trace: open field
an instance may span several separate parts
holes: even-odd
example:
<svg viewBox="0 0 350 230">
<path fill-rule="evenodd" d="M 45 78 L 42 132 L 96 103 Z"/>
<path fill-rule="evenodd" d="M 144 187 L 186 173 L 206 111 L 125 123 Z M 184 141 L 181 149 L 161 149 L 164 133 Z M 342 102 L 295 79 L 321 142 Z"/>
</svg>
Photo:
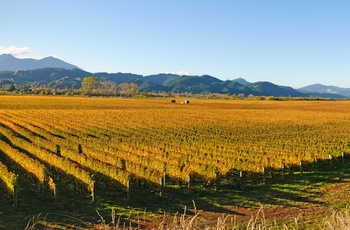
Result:
<svg viewBox="0 0 350 230">
<path fill-rule="evenodd" d="M 167 221 L 171 222 L 174 213 L 183 211 L 186 205 L 189 214 L 199 213 L 205 225 L 215 224 L 218 217 L 225 215 L 235 216 L 237 223 L 248 221 L 263 205 L 266 218 L 270 221 L 279 220 L 293 223 L 293 218 L 299 217 L 301 226 L 317 226 L 317 220 L 331 214 L 333 208 L 344 208 L 350 200 L 347 196 L 350 186 L 350 168 L 350 101 L 278 101 L 256 100 L 216 100 L 190 99 L 190 104 L 170 103 L 170 99 L 141 99 L 2 96 L 0 100 L 0 170 L 7 177 L 0 177 L 0 229 L 24 228 L 30 218 L 40 213 L 42 217 L 49 213 L 46 220 L 61 223 L 72 221 L 73 217 L 79 219 L 77 225 L 88 228 L 102 220 L 95 210 L 109 222 L 112 208 L 121 222 L 145 227 L 157 227 L 156 221 L 162 220 L 163 212 L 167 213 Z"/>
</svg>

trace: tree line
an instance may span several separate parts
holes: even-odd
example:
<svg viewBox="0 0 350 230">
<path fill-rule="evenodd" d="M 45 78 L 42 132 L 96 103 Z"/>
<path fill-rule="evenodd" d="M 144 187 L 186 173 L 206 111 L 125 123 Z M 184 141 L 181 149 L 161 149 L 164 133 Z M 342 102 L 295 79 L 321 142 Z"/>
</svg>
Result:
<svg viewBox="0 0 350 230">
<path fill-rule="evenodd" d="M 146 90 L 141 91 L 139 87 L 135 82 L 118 83 L 114 81 L 101 81 L 98 77 L 92 76 L 87 76 L 81 82 L 81 88 L 71 88 L 57 89 L 57 88 L 44 85 L 37 86 L 20 84 L 7 80 L 0 80 L 0 95 L 59 95 L 72 96 L 76 95 L 91 96 L 116 97 L 133 97 L 137 96 L 144 97 L 188 97 L 211 99 L 237 99 L 274 100 L 333 100 L 329 98 L 310 97 L 308 98 L 302 97 L 295 97 L 257 96 L 250 94 L 246 96 L 242 93 L 229 95 L 230 94 L 212 93 L 211 92 L 195 94 L 189 92 L 179 93 L 159 91 L 154 91 L 150 92 Z"/>
<path fill-rule="evenodd" d="M 100 82 L 98 78 L 93 76 L 90 76 L 83 79 L 81 89 L 81 93 L 82 95 L 93 96 L 116 96 L 131 97 L 137 94 L 138 94 L 139 90 L 138 89 L 138 85 L 134 83 L 126 83 L 116 84 L 118 83 L 112 81 L 108 81 Z"/>
<path fill-rule="evenodd" d="M 97 77 L 93 76 L 88 76 L 90 77 L 85 77 L 82 81 L 80 89 L 57 89 L 50 87 L 44 87 L 26 86 L 19 84 L 15 84 L 9 81 L 0 81 L 0 94 L 24 94 L 47 95 L 62 95 L 71 96 L 75 95 L 94 96 L 105 96 L 110 97 L 114 96 L 127 97 L 132 97 L 140 93 L 139 92 L 138 85 L 134 83 L 118 83 L 111 81 L 100 81 Z"/>
</svg>

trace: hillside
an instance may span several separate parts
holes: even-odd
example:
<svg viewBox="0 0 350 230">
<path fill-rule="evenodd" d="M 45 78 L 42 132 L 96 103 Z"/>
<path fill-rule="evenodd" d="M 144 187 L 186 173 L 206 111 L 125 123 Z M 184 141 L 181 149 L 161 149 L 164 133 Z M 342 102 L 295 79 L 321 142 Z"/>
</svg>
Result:
<svg viewBox="0 0 350 230">
<path fill-rule="evenodd" d="M 246 96 L 251 95 L 255 96 L 310 97 L 339 98 L 350 97 L 350 89 L 346 89 L 332 86 L 325 86 L 317 84 L 302 88 L 297 90 L 287 86 L 282 86 L 276 85 L 270 82 L 256 82 L 252 83 L 240 78 L 223 81 L 213 76 L 207 75 L 198 76 L 194 75 L 182 75 L 163 73 L 145 76 L 131 73 L 108 73 L 104 72 L 94 73 L 88 72 L 54 57 L 49 57 L 38 60 L 29 58 L 25 59 L 20 59 L 8 54 L 4 54 L 0 56 L 0 86 L 14 84 L 18 87 L 27 87 L 43 87 L 55 89 L 77 89 L 81 88 L 81 83 L 84 78 L 90 76 L 96 76 L 102 82 L 110 81 L 118 84 L 127 83 L 134 83 L 138 85 L 139 91 L 156 92 L 188 93 L 195 94 L 208 94 L 213 93 L 233 95 L 242 95 Z"/>
<path fill-rule="evenodd" d="M 70 70 L 59 68 L 45 68 L 41 69 L 22 71 L 18 71 L 14 72 L 6 71 L 0 72 L 0 81 L 6 81 L 10 82 L 14 84 L 20 84 L 25 85 L 28 87 L 46 87 L 59 89 L 70 88 L 80 88 L 82 79 L 92 74 L 79 69 L 74 69 Z"/>
<path fill-rule="evenodd" d="M 299 91 L 289 87 L 276 85 L 269 82 L 261 82 L 249 83 L 242 79 L 234 80 L 229 80 L 223 81 L 210 75 L 196 76 L 187 76 L 172 74 L 162 74 L 145 76 L 129 73 L 92 73 L 79 69 L 47 68 L 23 71 L 4 71 L 0 72 L 0 83 L 23 85 L 26 87 L 46 87 L 56 89 L 77 89 L 81 88 L 81 83 L 84 78 L 92 75 L 97 77 L 101 82 L 106 81 L 111 81 L 118 84 L 135 82 L 139 87 L 139 91 L 158 92 L 188 93 L 195 94 L 204 94 L 213 93 L 233 95 L 242 95 L 246 96 L 250 95 L 259 96 L 308 97 L 343 98 L 346 96 L 340 94 L 323 92 L 309 92 Z"/>
<path fill-rule="evenodd" d="M 279 96 L 284 95 L 282 96 L 300 97 L 305 96 L 303 93 L 299 92 L 292 88 L 291 87 L 279 86 L 269 82 L 258 82 L 254 83 L 251 83 L 246 85 L 246 87 L 250 88 L 255 94 L 253 95 L 264 95 L 267 93 L 265 92 L 270 92 L 270 95 L 273 96 Z"/>
<path fill-rule="evenodd" d="M 311 85 L 298 89 L 300 92 L 307 93 L 320 93 L 333 94 L 337 94 L 342 95 L 346 97 L 350 97 L 350 88 L 343 88 L 335 86 L 328 86 L 320 84 L 315 84 Z"/>
<path fill-rule="evenodd" d="M 26 58 L 22 59 L 18 58 L 15 57 L 10 54 L 3 54 L 1 55 L 0 56 L 0 71 L 9 71 L 28 70 L 32 70 L 46 68 L 54 68 L 73 69 L 77 69 L 78 67 L 63 61 L 57 58 L 51 57 L 46 57 L 42 59 L 39 60 L 31 58 Z"/>
</svg>

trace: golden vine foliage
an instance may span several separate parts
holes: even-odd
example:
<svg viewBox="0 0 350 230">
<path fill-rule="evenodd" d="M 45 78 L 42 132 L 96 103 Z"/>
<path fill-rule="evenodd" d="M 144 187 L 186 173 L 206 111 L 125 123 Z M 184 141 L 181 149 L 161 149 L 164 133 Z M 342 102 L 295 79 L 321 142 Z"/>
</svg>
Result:
<svg viewBox="0 0 350 230">
<path fill-rule="evenodd" d="M 170 99 L 129 99 L 107 98 L 29 97 L 2 97 L 0 104 L 0 125 L 18 134 L 18 138 L 24 138 L 32 141 L 19 144 L 28 151 L 37 153 L 39 158 L 58 166 L 63 159 L 73 161 L 93 172 L 102 174 L 125 185 L 130 177 L 140 178 L 159 184 L 159 178 L 165 174 L 174 179 L 187 180 L 189 174 L 196 174 L 208 180 L 215 178 L 216 173 L 227 174 L 231 169 L 255 172 L 261 172 L 264 167 L 281 168 L 282 163 L 289 165 L 297 164 L 301 161 L 312 162 L 315 158 L 327 159 L 329 155 L 338 156 L 343 152 L 349 151 L 350 135 L 350 101 L 279 101 L 235 100 L 216 100 L 192 99 L 190 104 L 170 103 Z M 43 157 L 54 152 L 59 145 L 61 156 Z M 85 174 L 83 181 L 90 184 L 91 179 Z"/>
<path fill-rule="evenodd" d="M 14 191 L 14 187 L 17 183 L 17 181 L 18 175 L 17 175 L 12 172 L 8 171 L 7 167 L 0 161 L 0 179 L 5 185 L 8 191 L 9 190 L 12 194 Z"/>
</svg>

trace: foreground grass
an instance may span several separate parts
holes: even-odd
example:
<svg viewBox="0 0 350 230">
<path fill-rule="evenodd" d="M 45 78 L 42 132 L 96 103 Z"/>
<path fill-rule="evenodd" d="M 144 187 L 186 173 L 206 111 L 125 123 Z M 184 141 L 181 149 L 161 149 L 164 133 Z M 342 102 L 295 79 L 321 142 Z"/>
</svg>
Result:
<svg viewBox="0 0 350 230">
<path fill-rule="evenodd" d="M 199 186 L 192 187 L 190 195 L 187 191 L 182 191 L 175 185 L 170 185 L 164 189 L 163 197 L 152 195 L 149 191 L 135 190 L 130 201 L 117 193 L 107 193 L 97 186 L 97 193 L 103 196 L 97 196 L 96 203 L 91 203 L 90 199 L 85 199 L 68 188 L 63 192 L 59 204 L 55 205 L 52 200 L 35 191 L 31 191 L 31 185 L 27 184 L 20 193 L 19 207 L 15 209 L 11 204 L 11 200 L 2 198 L 0 208 L 0 229 L 347 229 L 350 213 L 348 206 L 350 202 L 348 195 L 350 188 L 350 170 L 336 167 L 320 172 L 288 175 L 284 180 L 276 178 L 268 180 L 266 185 L 260 184 L 249 186 L 242 190 L 228 185 L 222 184 L 217 191 Z"/>
<path fill-rule="evenodd" d="M 299 220 L 299 216 L 293 219 L 293 223 L 275 222 L 268 221 L 265 216 L 263 207 L 261 207 L 257 213 L 251 216 L 248 222 L 244 223 L 237 223 L 235 216 L 228 215 L 217 218 L 217 221 L 210 226 L 203 223 L 202 216 L 195 211 L 195 215 L 187 215 L 185 210 L 183 214 L 170 217 L 170 221 L 166 220 L 167 216 L 164 215 L 163 219 L 159 223 L 155 223 L 155 227 L 149 227 L 149 229 L 176 230 L 174 229 L 197 229 L 218 230 L 231 229 L 235 230 L 244 229 L 258 230 L 265 229 L 282 229 L 286 230 L 293 229 L 317 229 L 322 230 L 333 229 L 345 230 L 350 228 L 350 208 L 348 207 L 339 210 L 333 211 L 332 215 L 317 221 L 312 228 Z M 111 214 L 112 222 L 107 223 L 103 217 L 97 212 L 100 218 L 100 223 L 95 225 L 72 218 L 78 224 L 68 224 L 57 222 L 52 222 L 48 221 L 50 213 L 44 217 L 37 215 L 30 220 L 24 230 L 43 229 L 108 229 L 123 230 L 143 229 L 148 228 L 139 224 L 143 221 L 138 220 L 134 223 L 131 222 L 122 224 L 119 217 L 118 219 L 113 209 Z"/>
</svg>

